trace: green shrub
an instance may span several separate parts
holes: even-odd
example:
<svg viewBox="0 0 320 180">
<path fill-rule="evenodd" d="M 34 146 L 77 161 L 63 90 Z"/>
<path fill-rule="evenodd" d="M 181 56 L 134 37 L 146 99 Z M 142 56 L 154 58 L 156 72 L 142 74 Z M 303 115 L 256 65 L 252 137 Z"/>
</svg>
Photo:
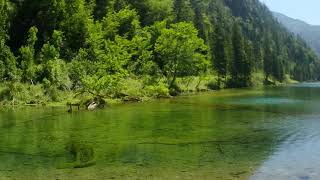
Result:
<svg viewBox="0 0 320 180">
<path fill-rule="evenodd" d="M 41 104 L 47 102 L 48 100 L 47 96 L 44 94 L 44 90 L 42 85 L 35 85 L 25 84 L 16 82 L 12 82 L 7 84 L 7 88 L 6 88 L 0 92 L 0 101 L 2 101 L 5 103 L 9 103 L 17 105 L 18 104 Z"/>
<path fill-rule="evenodd" d="M 154 85 L 150 85 L 145 87 L 145 91 L 146 90 L 148 96 L 153 97 L 158 97 L 156 98 L 165 97 L 171 96 L 169 94 L 169 90 L 167 84 L 162 82 L 157 83 L 159 84 Z"/>
<path fill-rule="evenodd" d="M 142 97 L 144 96 L 143 85 L 142 81 L 137 79 L 131 78 L 125 78 L 127 79 L 122 79 L 120 83 L 120 88 L 116 93 L 118 97 L 124 96 L 137 97 Z"/>
</svg>

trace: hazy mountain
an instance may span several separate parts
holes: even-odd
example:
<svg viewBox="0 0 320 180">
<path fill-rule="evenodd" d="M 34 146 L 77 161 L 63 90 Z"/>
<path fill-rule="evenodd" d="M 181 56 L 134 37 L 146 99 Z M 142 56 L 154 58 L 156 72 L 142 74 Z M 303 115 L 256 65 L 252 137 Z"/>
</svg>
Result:
<svg viewBox="0 0 320 180">
<path fill-rule="evenodd" d="M 320 54 L 320 25 L 311 25 L 303 21 L 297 19 L 291 18 L 287 16 L 280 13 L 274 12 L 273 13 L 274 15 L 279 21 L 281 23 L 289 30 L 294 33 L 300 35 L 304 40 L 308 42 L 311 47 L 315 49 L 318 54 Z"/>
</svg>

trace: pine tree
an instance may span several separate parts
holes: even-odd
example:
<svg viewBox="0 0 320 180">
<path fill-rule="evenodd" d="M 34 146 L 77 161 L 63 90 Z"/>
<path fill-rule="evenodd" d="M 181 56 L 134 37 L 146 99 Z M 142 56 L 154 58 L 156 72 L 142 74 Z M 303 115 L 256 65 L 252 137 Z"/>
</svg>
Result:
<svg viewBox="0 0 320 180">
<path fill-rule="evenodd" d="M 216 30 L 216 35 L 215 42 L 213 50 L 214 57 L 213 63 L 214 67 L 218 74 L 218 85 L 220 88 L 221 84 L 221 79 L 226 78 L 227 74 L 227 69 L 228 59 L 226 45 L 225 34 L 223 34 L 223 30 L 219 27 L 217 27 Z"/>
<path fill-rule="evenodd" d="M 263 67 L 265 75 L 265 83 L 268 83 L 269 81 L 269 79 L 272 75 L 273 74 L 272 71 L 273 62 L 275 58 L 274 41 L 272 40 L 272 36 L 273 35 L 269 34 L 265 37 L 264 42 L 264 51 Z"/>
<path fill-rule="evenodd" d="M 20 56 L 21 68 L 23 72 L 24 76 L 23 80 L 27 82 L 28 81 L 32 83 L 33 84 L 36 77 L 35 78 L 36 73 L 35 60 L 35 45 L 37 40 L 38 40 L 37 36 L 38 30 L 36 27 L 31 27 L 29 31 L 28 32 L 28 37 L 26 45 L 22 47 L 19 49 L 20 53 Z"/>
<path fill-rule="evenodd" d="M 193 10 L 191 6 L 190 0 L 174 0 L 174 5 L 173 9 L 175 14 L 175 22 L 193 22 L 194 18 L 195 15 Z"/>
<path fill-rule="evenodd" d="M 233 28 L 232 40 L 233 48 L 233 59 L 231 63 L 231 79 L 229 82 L 229 86 L 234 87 L 245 87 L 250 85 L 250 78 L 251 72 L 250 61 L 247 54 L 246 55 L 245 46 L 245 42 L 240 25 L 236 22 Z"/>
</svg>

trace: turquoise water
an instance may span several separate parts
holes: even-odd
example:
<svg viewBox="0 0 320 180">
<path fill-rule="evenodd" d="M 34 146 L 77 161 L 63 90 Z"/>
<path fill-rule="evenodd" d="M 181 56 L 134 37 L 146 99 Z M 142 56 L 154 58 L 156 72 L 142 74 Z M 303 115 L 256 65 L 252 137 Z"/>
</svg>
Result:
<svg viewBox="0 0 320 180">
<path fill-rule="evenodd" d="M 0 110 L 0 179 L 136 179 L 290 179 L 320 179 L 320 83 L 306 83 L 284 87 L 273 87 L 257 89 L 227 90 L 193 96 L 189 96 L 144 103 L 116 105 L 103 110 L 92 112 L 81 111 L 70 114 L 66 113 L 66 108 L 30 107 L 9 110 L 7 109 Z"/>
</svg>

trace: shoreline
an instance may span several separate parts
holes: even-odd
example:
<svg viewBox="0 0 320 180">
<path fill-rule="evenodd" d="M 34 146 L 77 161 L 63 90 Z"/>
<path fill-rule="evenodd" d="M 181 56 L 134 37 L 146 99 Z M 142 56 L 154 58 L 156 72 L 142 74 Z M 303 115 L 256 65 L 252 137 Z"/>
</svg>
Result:
<svg viewBox="0 0 320 180">
<path fill-rule="evenodd" d="M 103 109 L 114 106 L 128 104 L 142 103 L 151 102 L 162 100 L 180 98 L 185 97 L 189 97 L 207 94 L 213 94 L 213 95 L 223 91 L 233 90 L 258 89 L 268 87 L 278 87 L 302 83 L 314 83 L 318 81 L 314 81 L 312 82 L 297 82 L 283 83 L 272 85 L 261 85 L 249 87 L 237 88 L 225 88 L 217 90 L 204 89 L 200 91 L 189 91 L 183 92 L 180 94 L 176 96 L 160 97 L 139 97 L 141 101 L 126 101 L 120 98 L 112 99 L 104 99 L 107 103 L 106 102 L 106 107 L 100 109 Z M 68 104 L 73 103 L 71 102 L 66 101 L 63 101 L 59 102 L 48 102 L 45 104 L 16 104 L 18 105 L 2 104 L 0 105 L 0 109 L 13 109 L 18 108 L 18 109 L 26 107 L 46 107 L 51 108 L 58 107 L 62 108 L 63 107 L 68 108 Z M 84 104 L 80 104 L 80 110 L 84 110 L 88 111 Z M 75 110 L 75 112 L 77 111 L 79 110 Z"/>
</svg>

